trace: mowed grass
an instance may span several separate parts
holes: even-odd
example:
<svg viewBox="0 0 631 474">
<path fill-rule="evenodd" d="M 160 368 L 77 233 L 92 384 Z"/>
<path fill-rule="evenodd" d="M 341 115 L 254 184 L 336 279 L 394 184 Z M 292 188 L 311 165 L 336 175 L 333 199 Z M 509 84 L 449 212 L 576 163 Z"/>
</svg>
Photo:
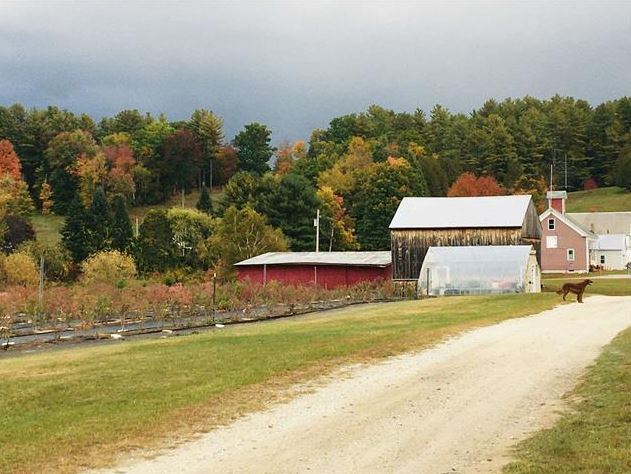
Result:
<svg viewBox="0 0 631 474">
<path fill-rule="evenodd" d="M 246 412 L 261 408 L 267 402 L 286 396 L 285 389 L 293 383 L 327 373 L 342 364 L 374 360 L 432 344 L 466 329 L 539 312 L 552 307 L 559 301 L 559 296 L 548 294 L 460 297 L 366 305 L 289 320 L 221 329 L 202 334 L 62 350 L 0 359 L 0 447 L 0 472 L 74 471 L 81 467 L 105 465 L 118 453 L 138 446 L 155 446 L 178 435 L 207 430 L 219 423 L 227 422 Z"/>
<path fill-rule="evenodd" d="M 61 237 L 60 232 L 65 220 L 64 216 L 50 215 L 45 216 L 40 214 L 33 214 L 30 218 L 35 231 L 37 240 L 49 244 L 54 244 L 60 241 Z"/>
<path fill-rule="evenodd" d="M 504 472 L 511 473 L 566 473 L 570 472 L 593 473 L 631 473 L 631 328 L 622 333 L 608 346 L 587 373 L 580 385 L 570 395 L 571 408 L 552 429 L 542 431 L 517 446 L 516 453 L 517 461 L 507 466 Z"/>
<path fill-rule="evenodd" d="M 567 212 L 591 212 L 595 211 L 602 212 L 627 211 L 631 211 L 631 194 L 618 187 L 606 187 L 587 191 L 581 191 L 569 193 L 566 204 L 567 208 Z"/>
<path fill-rule="evenodd" d="M 589 297 L 589 294 L 599 294 L 613 296 L 627 296 L 631 295 L 631 278 L 594 278 L 592 284 L 588 286 L 585 294 Z M 558 277 L 556 276 L 552 278 L 543 277 L 544 292 L 552 292 L 558 290 L 564 283 L 569 282 L 577 283 L 591 277 L 586 276 Z M 568 295 L 566 299 L 575 299 L 575 295 Z"/>
</svg>

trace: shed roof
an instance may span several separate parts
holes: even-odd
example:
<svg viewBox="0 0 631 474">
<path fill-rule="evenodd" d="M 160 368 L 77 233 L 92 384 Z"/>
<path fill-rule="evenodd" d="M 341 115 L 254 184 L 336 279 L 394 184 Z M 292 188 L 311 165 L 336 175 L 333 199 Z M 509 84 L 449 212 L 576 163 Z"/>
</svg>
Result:
<svg viewBox="0 0 631 474">
<path fill-rule="evenodd" d="M 602 235 L 598 235 L 598 240 L 594 244 L 593 249 L 600 250 L 624 250 L 626 247 L 626 235 L 622 234 L 606 234 Z"/>
<path fill-rule="evenodd" d="M 384 267 L 391 264 L 391 251 L 374 251 L 356 252 L 350 251 L 348 252 L 270 252 L 236 263 L 235 266 L 266 265 L 335 265 L 358 266 L 379 266 Z"/>
<path fill-rule="evenodd" d="M 531 195 L 517 195 L 514 196 L 458 197 L 407 197 L 402 200 L 390 224 L 390 229 L 449 228 L 471 228 L 522 227 L 531 199 Z"/>
</svg>

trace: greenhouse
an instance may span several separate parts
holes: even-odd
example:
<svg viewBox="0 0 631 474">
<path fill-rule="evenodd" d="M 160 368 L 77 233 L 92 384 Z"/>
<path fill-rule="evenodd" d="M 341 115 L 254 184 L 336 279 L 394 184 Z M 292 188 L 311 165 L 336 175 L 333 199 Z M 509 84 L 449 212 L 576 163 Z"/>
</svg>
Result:
<svg viewBox="0 0 631 474">
<path fill-rule="evenodd" d="M 522 245 L 520 246 L 476 246 L 430 247 L 423 263 L 418 282 L 418 291 L 420 296 L 467 295 L 541 292 L 541 272 L 532 246 Z"/>
</svg>

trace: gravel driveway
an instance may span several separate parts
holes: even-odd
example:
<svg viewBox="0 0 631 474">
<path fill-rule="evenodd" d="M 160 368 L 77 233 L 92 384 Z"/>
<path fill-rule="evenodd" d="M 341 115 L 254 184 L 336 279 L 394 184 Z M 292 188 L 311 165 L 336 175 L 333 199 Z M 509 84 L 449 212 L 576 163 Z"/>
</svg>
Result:
<svg viewBox="0 0 631 474">
<path fill-rule="evenodd" d="M 569 304 L 529 317 L 511 320 L 465 333 L 429 350 L 397 357 L 373 365 L 346 368 L 330 379 L 313 384 L 311 392 L 213 431 L 150 460 L 140 458 L 128 459 L 111 472 L 123 473 L 215 473 L 376 472 L 440 473 L 449 472 L 495 472 L 509 460 L 510 447 L 533 431 L 553 423 L 562 404 L 561 397 L 575 385 L 581 373 L 616 334 L 631 325 L 631 297 L 592 296 L 582 304 Z"/>
</svg>

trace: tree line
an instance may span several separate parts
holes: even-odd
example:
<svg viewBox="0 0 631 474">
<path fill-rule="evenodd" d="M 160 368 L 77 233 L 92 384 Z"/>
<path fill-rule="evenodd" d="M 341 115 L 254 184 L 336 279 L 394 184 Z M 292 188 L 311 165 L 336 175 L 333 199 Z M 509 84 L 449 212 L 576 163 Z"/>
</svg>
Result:
<svg viewBox="0 0 631 474">
<path fill-rule="evenodd" d="M 250 123 L 231 140 L 225 140 L 222 119 L 208 109 L 195 110 L 188 120 L 173 121 L 128 109 L 96 122 L 86 114 L 77 114 L 54 107 L 30 110 L 18 104 L 0 108 L 0 210 L 3 214 L 4 235 L 19 234 L 17 216 L 26 216 L 34 211 L 67 215 L 65 235 L 84 235 L 85 239 L 73 243 L 68 236 L 63 240 L 77 262 L 102 249 L 116 249 L 135 254 L 140 269 L 160 271 L 159 259 L 181 266 L 195 261 L 215 266 L 220 252 L 244 255 L 236 250 L 219 249 L 219 235 L 229 239 L 229 221 L 237 234 L 241 220 L 253 230 L 250 242 L 259 242 L 257 232 L 264 232 L 275 248 L 312 250 L 315 239 L 312 218 L 321 209 L 321 249 L 344 250 L 389 248 L 388 224 L 403 196 L 436 196 L 490 193 L 530 193 L 540 198 L 547 188 L 552 164 L 554 187 L 571 191 L 588 187 L 617 184 L 631 189 L 631 98 L 625 97 L 592 107 L 587 101 L 557 95 L 545 101 L 531 97 L 487 102 L 469 114 L 452 113 L 438 104 L 427 115 L 420 109 L 408 114 L 371 105 L 366 112 L 335 117 L 326 129 L 314 129 L 308 141 L 284 142 L 273 148 L 271 132 L 264 124 Z M 138 237 L 131 237 L 126 211 L 132 206 L 163 203 L 175 193 L 187 193 L 196 188 L 201 190 L 198 214 L 176 217 L 174 211 L 156 211 L 147 216 Z M 171 249 L 161 257 L 149 255 L 158 249 L 148 229 L 163 237 Z M 223 186 L 223 197 L 214 203 L 208 195 L 208 186 Z M 192 235 L 202 236 L 192 245 Z"/>
</svg>

